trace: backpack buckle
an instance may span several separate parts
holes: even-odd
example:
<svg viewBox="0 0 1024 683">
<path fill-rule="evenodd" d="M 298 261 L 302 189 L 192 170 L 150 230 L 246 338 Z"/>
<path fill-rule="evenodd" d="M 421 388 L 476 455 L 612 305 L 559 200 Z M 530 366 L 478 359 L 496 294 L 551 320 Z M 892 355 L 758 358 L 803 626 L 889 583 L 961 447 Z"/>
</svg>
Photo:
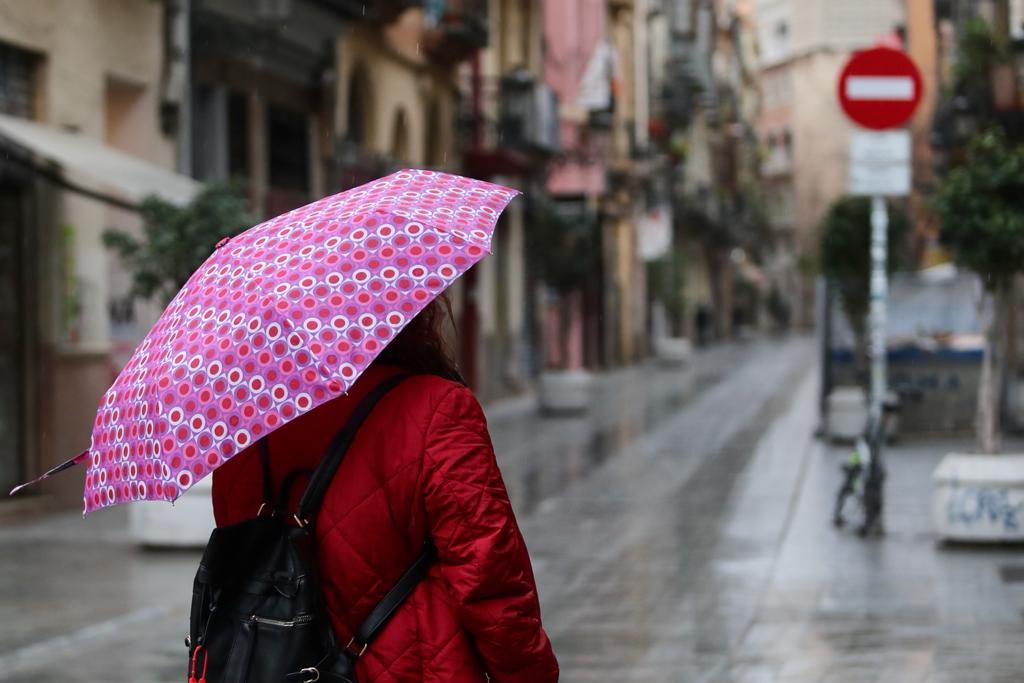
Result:
<svg viewBox="0 0 1024 683">
<path fill-rule="evenodd" d="M 361 644 L 357 643 L 355 637 L 352 637 L 346 646 L 346 649 L 355 655 L 357 658 L 362 656 L 368 648 L 368 644 Z"/>
<path fill-rule="evenodd" d="M 299 673 L 304 676 L 301 683 L 314 683 L 320 679 L 320 671 L 315 667 L 307 667 L 302 669 L 301 669 Z"/>
</svg>

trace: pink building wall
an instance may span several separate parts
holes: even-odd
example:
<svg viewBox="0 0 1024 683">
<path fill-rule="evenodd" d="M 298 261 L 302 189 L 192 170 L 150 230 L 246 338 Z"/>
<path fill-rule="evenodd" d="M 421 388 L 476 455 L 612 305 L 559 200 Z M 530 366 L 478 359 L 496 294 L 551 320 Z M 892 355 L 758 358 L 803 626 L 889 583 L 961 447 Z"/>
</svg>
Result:
<svg viewBox="0 0 1024 683">
<path fill-rule="evenodd" d="M 546 189 L 553 195 L 596 195 L 605 191 L 605 167 L 600 152 L 591 141 L 583 141 L 580 131 L 588 113 L 576 105 L 584 72 L 594 52 L 606 38 L 606 20 L 604 0 L 560 0 L 544 3 L 544 29 L 546 45 L 544 75 L 547 84 L 557 93 L 560 104 L 560 144 L 567 158 L 552 164 Z M 586 153 L 587 159 L 580 159 L 580 152 Z"/>
</svg>

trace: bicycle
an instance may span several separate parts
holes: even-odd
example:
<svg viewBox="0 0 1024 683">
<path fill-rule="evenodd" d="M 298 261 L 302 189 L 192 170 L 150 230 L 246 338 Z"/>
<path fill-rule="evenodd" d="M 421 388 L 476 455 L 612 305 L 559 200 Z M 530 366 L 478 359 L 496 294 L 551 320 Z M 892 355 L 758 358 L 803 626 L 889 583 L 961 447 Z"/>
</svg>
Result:
<svg viewBox="0 0 1024 683">
<path fill-rule="evenodd" d="M 843 512 L 848 498 L 853 497 L 859 504 L 862 522 L 856 531 L 862 537 L 872 533 L 884 533 L 882 518 L 884 503 L 884 483 L 887 475 L 883 457 L 883 447 L 889 437 L 888 430 L 892 420 L 899 413 L 901 392 L 895 397 L 888 397 L 883 403 L 880 419 L 870 415 L 863 432 L 842 468 L 844 477 L 837 494 L 833 516 L 833 526 L 843 527 L 846 522 Z"/>
</svg>

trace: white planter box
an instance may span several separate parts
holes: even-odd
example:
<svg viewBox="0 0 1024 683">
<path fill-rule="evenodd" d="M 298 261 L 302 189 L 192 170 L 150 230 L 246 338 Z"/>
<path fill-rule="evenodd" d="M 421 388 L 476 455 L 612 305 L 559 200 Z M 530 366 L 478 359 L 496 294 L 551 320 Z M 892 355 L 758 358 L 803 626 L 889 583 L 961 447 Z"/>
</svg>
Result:
<svg viewBox="0 0 1024 683">
<path fill-rule="evenodd" d="M 655 356 L 660 363 L 667 365 L 683 365 L 689 361 L 693 354 L 693 349 L 692 344 L 689 339 L 685 338 L 663 337 L 655 340 L 654 346 Z"/>
<path fill-rule="evenodd" d="M 130 505 L 130 530 L 133 540 L 142 545 L 154 547 L 200 548 L 205 546 L 215 525 L 212 507 L 212 477 L 206 476 L 172 505 L 165 502 L 135 502 Z"/>
<path fill-rule="evenodd" d="M 1012 378 L 1008 381 L 1007 388 L 1006 406 L 1009 420 L 1009 427 L 1018 430 L 1024 430 L 1024 381 L 1016 378 Z"/>
<path fill-rule="evenodd" d="M 539 396 L 540 407 L 543 411 L 557 413 L 576 413 L 585 412 L 590 405 L 593 378 L 591 374 L 583 370 L 572 370 L 570 371 L 545 371 L 541 374 Z"/>
<path fill-rule="evenodd" d="M 933 519 L 937 534 L 944 540 L 971 542 L 1024 542 L 1024 455 L 980 455 L 948 454 L 934 472 Z"/>
<path fill-rule="evenodd" d="M 854 441 L 863 433 L 868 417 L 867 399 L 864 391 L 858 387 L 836 387 L 827 398 L 827 423 L 826 436 L 833 441 Z"/>
</svg>

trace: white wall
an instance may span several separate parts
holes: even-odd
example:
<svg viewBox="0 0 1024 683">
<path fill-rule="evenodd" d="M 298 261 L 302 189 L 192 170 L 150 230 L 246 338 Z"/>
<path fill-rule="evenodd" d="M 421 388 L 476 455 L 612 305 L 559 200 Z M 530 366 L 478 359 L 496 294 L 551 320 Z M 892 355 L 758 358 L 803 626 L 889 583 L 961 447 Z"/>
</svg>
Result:
<svg viewBox="0 0 1024 683">
<path fill-rule="evenodd" d="M 762 66 L 769 66 L 822 49 L 836 50 L 846 52 L 870 45 L 905 21 L 905 0 L 757 0 L 756 7 Z"/>
<path fill-rule="evenodd" d="M 821 34 L 821 43 L 828 47 L 846 52 L 863 48 L 872 45 L 882 36 L 891 32 L 896 26 L 904 23 L 906 14 L 905 7 L 906 0 L 827 0 L 823 6 Z"/>
<path fill-rule="evenodd" d="M 77 131 L 103 141 L 106 129 L 106 85 L 109 78 L 140 87 L 138 109 L 152 114 L 138 124 L 132 144 L 143 158 L 168 168 L 175 166 L 174 142 L 161 134 L 157 115 L 163 64 L 163 3 L 117 0 L 0 0 L 0 41 L 38 53 L 42 56 L 40 77 L 38 81 L 40 120 L 54 126 Z"/>
</svg>

